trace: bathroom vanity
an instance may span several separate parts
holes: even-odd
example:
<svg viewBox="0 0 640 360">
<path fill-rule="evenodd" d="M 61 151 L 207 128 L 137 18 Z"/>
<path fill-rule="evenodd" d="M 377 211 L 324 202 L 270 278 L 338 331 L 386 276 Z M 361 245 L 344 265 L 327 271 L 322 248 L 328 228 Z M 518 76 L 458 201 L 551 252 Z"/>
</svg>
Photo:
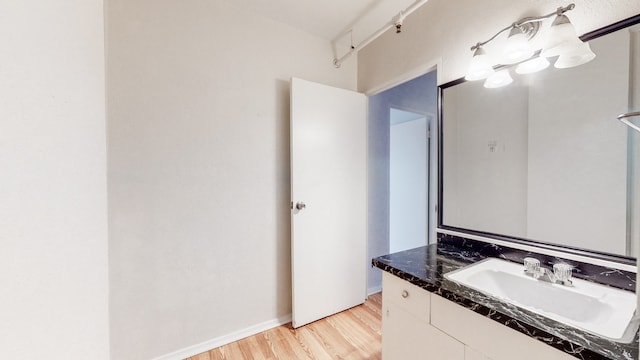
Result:
<svg viewBox="0 0 640 360">
<path fill-rule="evenodd" d="M 496 73 L 514 71 L 519 74 L 506 91 L 461 78 L 439 86 L 437 221 L 438 243 L 376 258 L 372 264 L 383 270 L 383 359 L 494 360 L 570 360 L 638 360 L 638 326 L 635 270 L 638 245 L 640 202 L 640 157 L 636 157 L 640 136 L 615 123 L 616 115 L 639 106 L 640 14 L 580 36 L 594 48 L 597 58 L 585 65 L 570 69 L 560 65 L 532 75 L 518 73 L 516 65 L 495 66 Z"/>
<path fill-rule="evenodd" d="M 625 343 L 600 336 L 540 315 L 448 279 L 446 275 L 490 256 L 516 262 L 532 253 L 442 234 L 438 244 L 422 247 L 380 257 L 373 260 L 373 265 L 383 270 L 383 310 L 382 349 L 383 359 L 418 359 L 431 358 L 441 360 L 551 360 L 590 359 L 634 360 L 638 358 L 638 339 L 637 324 L 628 327 L 632 337 Z M 587 264 L 574 263 L 578 277 L 630 291 L 635 288 L 635 274 Z M 542 262 L 545 267 L 554 260 L 542 256 Z"/>
</svg>

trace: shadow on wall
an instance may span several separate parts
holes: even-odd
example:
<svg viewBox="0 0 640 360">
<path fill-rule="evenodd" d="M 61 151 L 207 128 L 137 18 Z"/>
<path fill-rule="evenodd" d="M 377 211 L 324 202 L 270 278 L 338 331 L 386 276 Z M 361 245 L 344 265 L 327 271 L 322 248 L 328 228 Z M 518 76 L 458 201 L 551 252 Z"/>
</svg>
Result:
<svg viewBox="0 0 640 360">
<path fill-rule="evenodd" d="M 274 264 L 277 278 L 277 292 L 278 316 L 284 316 L 292 312 L 291 275 L 291 217 L 289 207 L 291 192 L 290 161 L 291 157 L 290 148 L 290 82 L 283 80 L 275 80 L 276 119 L 275 148 L 277 162 L 275 163 L 277 177 L 276 182 L 282 186 L 276 186 L 276 207 L 274 211 L 276 215 L 277 260 Z"/>
</svg>

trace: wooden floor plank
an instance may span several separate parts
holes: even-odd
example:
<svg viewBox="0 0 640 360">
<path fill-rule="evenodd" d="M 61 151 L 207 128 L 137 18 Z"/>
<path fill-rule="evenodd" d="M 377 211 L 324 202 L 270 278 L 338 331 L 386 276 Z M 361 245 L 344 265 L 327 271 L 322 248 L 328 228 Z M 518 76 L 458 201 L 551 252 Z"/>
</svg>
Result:
<svg viewBox="0 0 640 360">
<path fill-rule="evenodd" d="M 380 322 L 381 314 L 370 309 L 364 306 L 360 306 L 349 310 L 352 316 L 357 319 L 360 325 L 369 329 L 379 335 L 381 335 L 381 326 Z"/>
<path fill-rule="evenodd" d="M 334 359 L 344 359 L 346 355 L 350 353 L 354 347 L 347 338 L 345 338 L 344 334 L 339 333 L 331 324 L 328 319 L 323 319 L 314 323 L 313 331 L 316 337 L 318 337 L 323 343 L 330 355 Z"/>
<path fill-rule="evenodd" d="M 221 350 L 224 359 L 226 360 L 241 359 L 245 359 L 246 357 L 242 352 L 237 341 L 233 343 L 229 344 L 223 348 Z"/>
<path fill-rule="evenodd" d="M 361 325 L 357 318 L 351 317 L 336 317 L 328 319 L 328 322 L 344 337 L 347 342 L 351 345 L 352 349 L 349 353 L 354 358 L 364 358 L 369 359 L 371 356 L 370 352 L 376 350 L 369 348 L 370 344 L 380 341 L 380 335 L 371 332 L 371 330 L 366 328 Z M 359 357 L 354 354 L 360 354 Z"/>
<path fill-rule="evenodd" d="M 186 360 L 307 360 L 330 360 L 335 359 L 358 360 L 381 360 L 381 326 L 382 298 L 380 293 L 370 296 L 364 304 L 296 329 L 287 324 L 189 358 Z"/>
<path fill-rule="evenodd" d="M 324 344 L 313 332 L 311 327 L 303 327 L 295 330 L 295 335 L 299 342 L 304 344 L 308 349 L 314 360 L 331 360 L 332 358 L 330 354 L 327 351 Z"/>
<path fill-rule="evenodd" d="M 269 344 L 264 336 L 252 336 L 245 339 L 239 341 L 240 346 L 245 357 L 256 360 L 269 360 L 276 359 L 271 350 Z"/>
<path fill-rule="evenodd" d="M 191 358 L 189 359 L 198 360 L 212 360 L 210 356 L 209 352 L 204 352 L 206 353 L 202 353 Z"/>
<path fill-rule="evenodd" d="M 206 352 L 209 356 L 209 360 L 224 360 L 221 353 L 219 347 L 218 349 L 214 349 L 210 351 Z M 189 358 L 189 360 L 193 359 L 191 358 Z M 207 360 L 206 358 L 203 360 Z"/>
</svg>

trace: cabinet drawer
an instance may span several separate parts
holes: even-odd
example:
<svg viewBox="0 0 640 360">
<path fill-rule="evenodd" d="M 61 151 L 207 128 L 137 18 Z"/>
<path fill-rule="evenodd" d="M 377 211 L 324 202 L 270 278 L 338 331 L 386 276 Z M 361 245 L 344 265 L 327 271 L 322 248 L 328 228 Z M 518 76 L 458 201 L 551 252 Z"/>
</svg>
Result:
<svg viewBox="0 0 640 360">
<path fill-rule="evenodd" d="M 425 290 L 418 287 L 387 272 L 383 272 L 383 304 L 390 302 L 398 305 L 417 318 L 427 323 L 430 321 L 430 293 Z"/>
</svg>

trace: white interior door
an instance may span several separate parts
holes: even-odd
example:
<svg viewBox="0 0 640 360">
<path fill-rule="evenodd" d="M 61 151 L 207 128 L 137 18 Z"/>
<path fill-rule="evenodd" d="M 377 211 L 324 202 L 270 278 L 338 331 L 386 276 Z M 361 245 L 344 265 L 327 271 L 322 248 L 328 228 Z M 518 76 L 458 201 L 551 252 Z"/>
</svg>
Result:
<svg viewBox="0 0 640 360">
<path fill-rule="evenodd" d="M 367 98 L 362 94 L 293 78 L 291 86 L 291 117 L 292 261 L 293 327 L 298 327 L 365 302 L 366 294 L 366 126 Z"/>
</svg>

